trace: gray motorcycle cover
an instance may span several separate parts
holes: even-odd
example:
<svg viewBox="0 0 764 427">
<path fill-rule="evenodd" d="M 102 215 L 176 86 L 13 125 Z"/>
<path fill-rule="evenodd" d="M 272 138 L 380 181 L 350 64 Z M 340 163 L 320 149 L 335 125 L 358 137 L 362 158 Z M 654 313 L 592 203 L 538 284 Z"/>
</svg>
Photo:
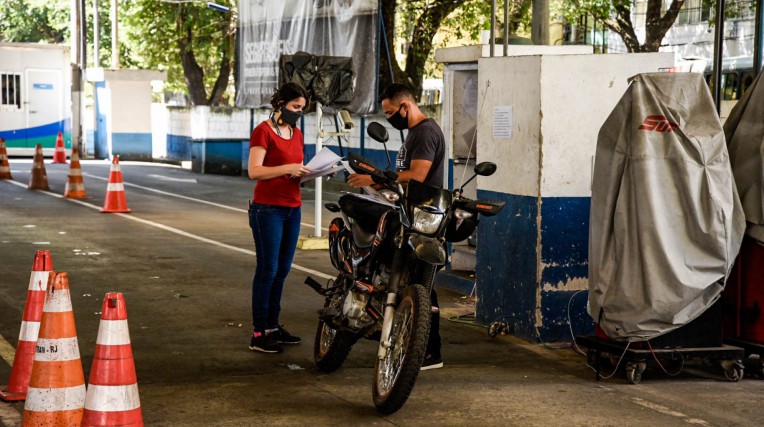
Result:
<svg viewBox="0 0 764 427">
<path fill-rule="evenodd" d="M 724 126 L 732 168 L 748 226 L 746 234 L 764 243 L 764 79 L 761 72 L 749 88 L 744 96 L 735 106 L 731 112 Z"/>
<path fill-rule="evenodd" d="M 745 221 L 733 178 L 723 130 L 707 86 L 701 74 L 681 73 L 655 73 L 637 75 L 599 132 L 593 176 L 590 218 L 589 253 L 589 314 L 609 337 L 619 340 L 642 341 L 667 333 L 691 321 L 704 312 L 719 297 L 730 269 L 739 250 L 745 227 Z"/>
</svg>

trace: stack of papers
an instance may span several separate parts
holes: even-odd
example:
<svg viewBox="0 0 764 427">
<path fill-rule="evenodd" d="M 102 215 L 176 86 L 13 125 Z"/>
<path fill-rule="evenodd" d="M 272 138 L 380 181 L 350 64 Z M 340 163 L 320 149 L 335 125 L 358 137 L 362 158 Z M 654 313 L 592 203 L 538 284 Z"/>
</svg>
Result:
<svg viewBox="0 0 764 427">
<path fill-rule="evenodd" d="M 344 170 L 344 166 L 338 164 L 342 158 L 325 146 L 305 165 L 305 166 L 312 171 L 301 178 L 301 183 L 320 177 L 328 175 Z"/>
</svg>

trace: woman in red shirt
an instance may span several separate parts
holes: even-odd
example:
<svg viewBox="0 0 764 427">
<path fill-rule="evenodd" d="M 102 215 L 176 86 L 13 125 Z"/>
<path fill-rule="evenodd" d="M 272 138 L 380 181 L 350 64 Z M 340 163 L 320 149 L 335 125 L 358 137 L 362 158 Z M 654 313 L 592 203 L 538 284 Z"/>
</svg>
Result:
<svg viewBox="0 0 764 427">
<path fill-rule="evenodd" d="M 270 353 L 279 353 L 284 350 L 281 344 L 299 344 L 300 338 L 292 335 L 279 324 L 280 302 L 284 283 L 291 266 L 300 230 L 301 208 L 300 178 L 310 170 L 303 165 L 303 134 L 296 125 L 306 107 L 308 96 L 304 88 L 294 83 L 287 83 L 279 88 L 270 101 L 275 111 L 254 129 L 250 137 L 250 151 L 248 163 L 249 178 L 257 181 L 249 208 L 249 221 L 256 247 L 256 269 L 252 285 L 253 332 L 249 350 Z"/>
</svg>

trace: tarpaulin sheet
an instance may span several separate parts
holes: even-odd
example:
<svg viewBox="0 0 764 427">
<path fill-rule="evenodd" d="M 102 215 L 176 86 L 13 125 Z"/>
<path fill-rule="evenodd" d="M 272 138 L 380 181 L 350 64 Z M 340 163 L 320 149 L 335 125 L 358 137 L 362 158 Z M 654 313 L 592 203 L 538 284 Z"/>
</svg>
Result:
<svg viewBox="0 0 764 427">
<path fill-rule="evenodd" d="M 718 298 L 740 247 L 745 227 L 745 221 L 733 178 L 723 130 L 703 75 L 687 73 L 655 73 L 637 75 L 601 129 L 598 138 L 592 187 L 589 258 L 589 313 L 610 338 L 621 340 L 639 341 L 657 337 L 686 324 L 700 315 Z"/>
<path fill-rule="evenodd" d="M 764 242 L 764 79 L 760 73 L 741 100 L 733 108 L 724 126 L 732 168 L 748 226 L 747 234 L 760 242 Z"/>
<path fill-rule="evenodd" d="M 240 58 L 236 105 L 245 108 L 269 106 L 271 97 L 277 88 L 279 77 L 279 60 L 282 55 L 292 55 L 302 51 L 319 56 L 352 57 L 355 80 L 353 99 L 348 103 L 343 103 L 342 107 L 352 112 L 363 114 L 373 113 L 375 109 L 378 41 L 378 0 L 241 0 L 239 4 L 240 36 Z"/>
</svg>

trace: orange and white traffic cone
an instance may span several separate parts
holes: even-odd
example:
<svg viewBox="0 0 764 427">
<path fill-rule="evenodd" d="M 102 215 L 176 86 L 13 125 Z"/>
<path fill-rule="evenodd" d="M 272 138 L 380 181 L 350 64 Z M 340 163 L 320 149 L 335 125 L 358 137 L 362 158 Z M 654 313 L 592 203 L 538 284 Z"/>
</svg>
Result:
<svg viewBox="0 0 764 427">
<path fill-rule="evenodd" d="M 25 400 L 29 383 L 34 360 L 38 335 L 47 286 L 49 273 L 53 268 L 50 252 L 46 250 L 37 250 L 29 282 L 26 303 L 24 309 L 18 342 L 8 387 L 0 386 L 0 399 L 7 401 L 16 401 Z"/>
<path fill-rule="evenodd" d="M 107 293 L 104 299 L 95 352 L 87 390 L 82 426 L 144 426 L 143 421 L 131 344 L 128 327 L 126 305 L 122 293 Z"/>
<path fill-rule="evenodd" d="M 82 199 L 86 198 L 86 194 L 82 174 L 81 166 L 79 160 L 78 152 L 75 147 L 72 152 L 70 168 L 65 187 L 64 198 Z"/>
<path fill-rule="evenodd" d="M 79 426 L 83 415 L 86 390 L 71 302 L 67 272 L 52 272 L 49 276 L 36 350 L 24 411 L 22 426 Z"/>
<path fill-rule="evenodd" d="M 62 133 L 58 132 L 55 146 L 55 150 L 52 163 L 67 164 L 66 157 L 66 153 Z"/>
<path fill-rule="evenodd" d="M 4 138 L 0 137 L 0 179 L 7 180 L 11 180 L 12 178 L 8 158 L 7 150 L 5 140 Z"/>
<path fill-rule="evenodd" d="M 127 213 L 131 212 L 127 205 L 122 174 L 119 164 L 118 156 L 114 156 L 111 167 L 106 196 L 104 207 L 100 212 L 109 213 Z"/>
<path fill-rule="evenodd" d="M 36 147 L 33 165 L 28 186 L 28 189 L 33 190 L 49 190 L 49 187 L 44 162 L 42 147 L 39 143 Z"/>
</svg>

